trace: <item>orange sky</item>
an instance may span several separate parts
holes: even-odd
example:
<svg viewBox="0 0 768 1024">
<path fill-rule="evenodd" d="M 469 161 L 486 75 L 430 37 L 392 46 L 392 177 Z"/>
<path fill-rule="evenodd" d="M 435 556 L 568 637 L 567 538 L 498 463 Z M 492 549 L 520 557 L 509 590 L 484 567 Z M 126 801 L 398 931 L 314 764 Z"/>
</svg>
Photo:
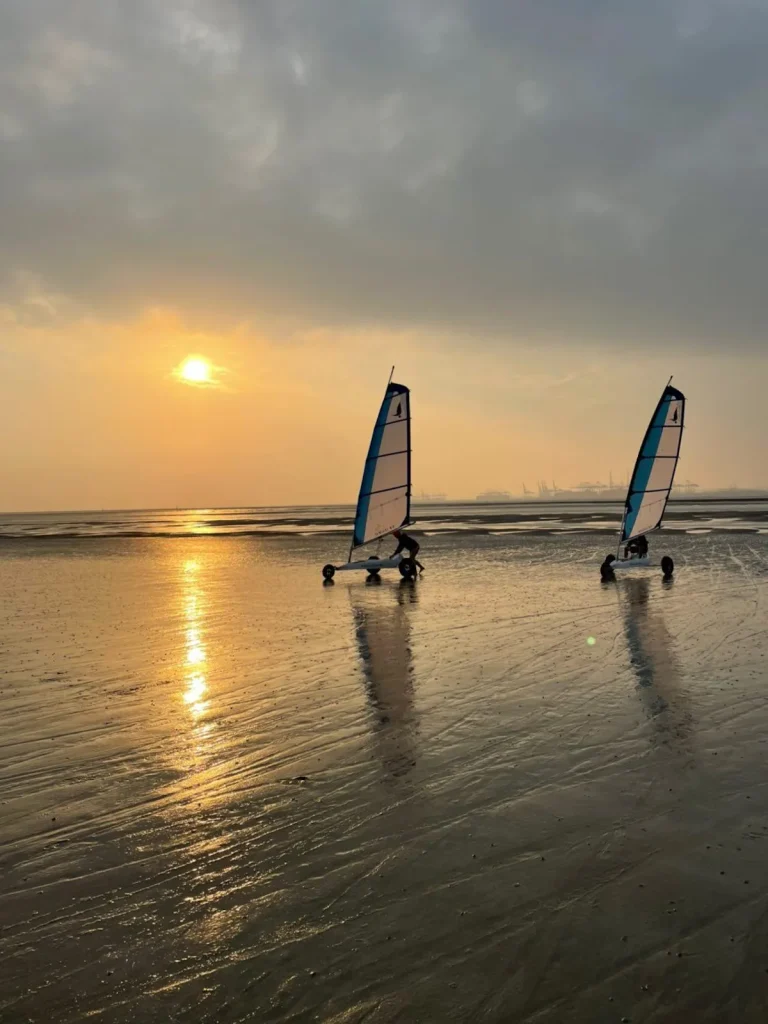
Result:
<svg viewBox="0 0 768 1024">
<path fill-rule="evenodd" d="M 672 368 L 677 385 L 689 395 L 688 422 L 679 477 L 705 486 L 761 483 L 755 448 L 743 445 L 751 424 L 761 429 L 759 358 L 738 386 L 722 388 L 731 368 L 726 358 L 690 356 L 678 367 L 659 354 L 646 360 L 643 371 L 599 350 L 531 349 L 522 342 L 501 352 L 468 350 L 454 340 L 404 332 L 314 332 L 276 339 L 244 327 L 220 333 L 192 330 L 177 313 L 156 310 L 126 323 L 87 322 L 32 328 L 7 323 L 2 425 L 13 442 L 5 462 L 5 510 L 76 508 L 260 505 L 354 501 L 374 418 L 393 359 L 397 360 L 396 378 L 412 387 L 414 492 L 441 490 L 455 497 L 472 496 L 490 487 L 518 492 L 542 479 L 566 484 L 622 477 L 631 466 L 652 409 Z M 216 367 L 217 387 L 203 388 L 181 384 L 172 371 L 188 353 L 203 353 Z"/>
</svg>

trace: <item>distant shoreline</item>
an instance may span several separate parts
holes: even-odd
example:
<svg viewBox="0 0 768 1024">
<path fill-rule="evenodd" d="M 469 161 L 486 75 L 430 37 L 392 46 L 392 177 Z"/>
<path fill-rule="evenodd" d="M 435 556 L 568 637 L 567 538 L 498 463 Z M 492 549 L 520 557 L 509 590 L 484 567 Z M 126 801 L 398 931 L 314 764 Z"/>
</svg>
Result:
<svg viewBox="0 0 768 1024">
<path fill-rule="evenodd" d="M 495 501 L 480 501 L 476 499 L 453 499 L 437 502 L 421 502 L 416 500 L 411 503 L 417 505 L 462 505 L 473 504 L 484 507 L 493 506 L 520 505 L 530 506 L 543 505 L 614 505 L 623 503 L 624 498 L 555 498 L 514 498 Z M 684 504 L 764 502 L 768 501 L 768 492 L 741 496 L 722 497 L 712 494 L 707 494 L 699 497 L 669 498 L 669 505 Z"/>
</svg>

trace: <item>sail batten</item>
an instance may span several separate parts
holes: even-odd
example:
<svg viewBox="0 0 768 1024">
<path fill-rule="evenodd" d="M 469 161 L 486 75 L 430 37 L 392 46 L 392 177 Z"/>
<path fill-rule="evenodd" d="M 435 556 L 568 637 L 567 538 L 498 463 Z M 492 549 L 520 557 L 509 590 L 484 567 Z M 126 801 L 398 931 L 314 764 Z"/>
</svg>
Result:
<svg viewBox="0 0 768 1024">
<path fill-rule="evenodd" d="M 669 384 L 664 390 L 648 427 L 640 449 L 629 486 L 620 536 L 620 543 L 625 543 L 660 526 L 671 490 L 678 461 L 684 423 L 685 395 Z"/>
<path fill-rule="evenodd" d="M 389 383 L 374 428 L 365 464 L 356 512 L 352 543 L 353 548 L 380 538 L 406 524 L 410 519 L 411 476 L 410 393 L 408 387 L 395 383 Z"/>
</svg>

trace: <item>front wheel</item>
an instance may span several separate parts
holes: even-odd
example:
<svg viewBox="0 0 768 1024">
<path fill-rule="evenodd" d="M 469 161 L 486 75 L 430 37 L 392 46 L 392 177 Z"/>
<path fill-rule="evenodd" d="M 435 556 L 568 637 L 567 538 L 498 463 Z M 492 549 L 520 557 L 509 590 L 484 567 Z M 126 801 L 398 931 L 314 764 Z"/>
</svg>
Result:
<svg viewBox="0 0 768 1024">
<path fill-rule="evenodd" d="M 331 564 L 327 564 L 323 567 L 322 572 L 323 578 L 326 580 L 331 580 L 335 574 L 335 567 Z"/>
<path fill-rule="evenodd" d="M 674 564 L 673 560 L 670 556 L 666 555 L 661 559 L 661 566 L 664 577 L 671 577 L 674 571 Z"/>
<path fill-rule="evenodd" d="M 404 558 L 399 563 L 398 568 L 401 575 L 404 579 L 411 579 L 415 578 L 417 572 L 415 562 L 412 558 Z"/>
</svg>

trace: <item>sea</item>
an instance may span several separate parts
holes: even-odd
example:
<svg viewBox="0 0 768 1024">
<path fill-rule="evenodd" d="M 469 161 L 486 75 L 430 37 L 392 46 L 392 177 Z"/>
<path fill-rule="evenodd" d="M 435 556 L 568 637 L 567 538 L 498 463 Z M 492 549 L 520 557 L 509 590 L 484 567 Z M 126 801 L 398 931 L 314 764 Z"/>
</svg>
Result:
<svg viewBox="0 0 768 1024">
<path fill-rule="evenodd" d="M 346 505 L 318 506 L 261 507 L 229 509 L 97 511 L 12 514 L 0 514 L 0 539 L 123 537 L 181 537 L 214 535 L 247 536 L 315 536 L 350 533 L 355 508 Z M 556 534 L 561 532 L 599 534 L 617 532 L 623 507 L 617 502 L 535 502 L 489 504 L 458 502 L 413 505 L 414 531 L 429 536 L 456 533 L 500 535 L 505 533 Z M 768 500 L 710 500 L 671 501 L 667 507 L 663 531 L 689 534 L 719 532 L 763 533 L 768 531 Z"/>
</svg>

